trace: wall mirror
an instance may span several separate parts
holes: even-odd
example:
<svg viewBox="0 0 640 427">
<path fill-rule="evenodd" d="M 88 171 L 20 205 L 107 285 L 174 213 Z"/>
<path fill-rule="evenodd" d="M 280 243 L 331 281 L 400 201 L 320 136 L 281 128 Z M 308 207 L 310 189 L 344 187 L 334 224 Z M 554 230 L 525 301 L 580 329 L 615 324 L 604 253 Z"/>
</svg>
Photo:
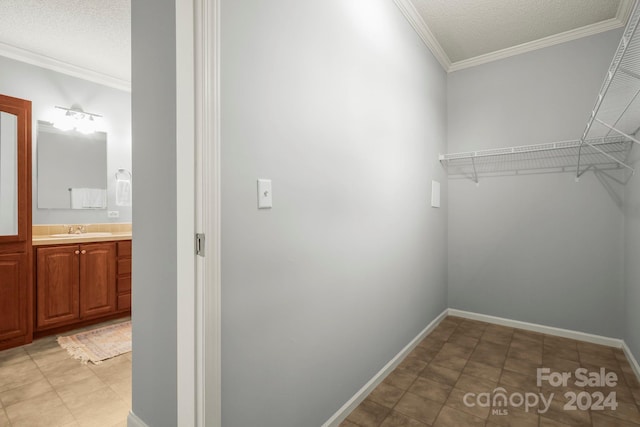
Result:
<svg viewBox="0 0 640 427">
<path fill-rule="evenodd" d="M 0 235 L 18 235 L 18 163 L 17 159 L 18 139 L 18 116 L 7 112 L 0 111 L 0 216 Z"/>
<path fill-rule="evenodd" d="M 86 134 L 73 130 L 65 131 L 55 128 L 50 122 L 38 121 L 37 138 L 37 157 L 38 209 L 107 209 L 107 134 L 103 132 L 97 132 Z"/>
</svg>

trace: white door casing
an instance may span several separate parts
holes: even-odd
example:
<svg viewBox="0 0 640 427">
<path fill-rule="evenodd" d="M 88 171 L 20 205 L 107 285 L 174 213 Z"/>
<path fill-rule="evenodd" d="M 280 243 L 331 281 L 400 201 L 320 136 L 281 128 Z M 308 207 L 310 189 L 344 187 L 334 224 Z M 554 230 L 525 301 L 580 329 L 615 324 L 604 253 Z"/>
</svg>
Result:
<svg viewBox="0 0 640 427">
<path fill-rule="evenodd" d="M 220 171 L 219 163 L 220 143 L 219 108 L 219 0 L 176 0 L 176 46 L 177 168 L 177 208 L 178 274 L 177 299 L 178 425 L 221 427 L 220 338 Z M 194 249 L 195 233 L 205 233 L 204 256 L 196 256 Z"/>
</svg>

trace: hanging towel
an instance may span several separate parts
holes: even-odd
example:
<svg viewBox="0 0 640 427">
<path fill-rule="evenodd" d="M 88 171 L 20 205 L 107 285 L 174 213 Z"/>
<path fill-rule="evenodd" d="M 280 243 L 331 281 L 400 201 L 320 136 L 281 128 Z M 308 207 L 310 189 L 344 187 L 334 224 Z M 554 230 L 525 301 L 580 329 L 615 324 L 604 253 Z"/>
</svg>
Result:
<svg viewBox="0 0 640 427">
<path fill-rule="evenodd" d="M 116 181 L 116 206 L 131 206 L 132 202 L 132 189 L 131 182 L 129 179 L 119 178 Z"/>
<path fill-rule="evenodd" d="M 106 189 L 92 188 L 87 188 L 85 194 L 83 202 L 83 208 L 106 208 Z"/>
<path fill-rule="evenodd" d="M 85 188 L 70 188 L 69 191 L 70 191 L 71 205 L 71 209 L 83 209 L 83 204 L 85 197 Z"/>
<path fill-rule="evenodd" d="M 106 208 L 106 189 L 88 188 L 70 188 L 71 198 L 71 209 L 85 209 Z"/>
</svg>

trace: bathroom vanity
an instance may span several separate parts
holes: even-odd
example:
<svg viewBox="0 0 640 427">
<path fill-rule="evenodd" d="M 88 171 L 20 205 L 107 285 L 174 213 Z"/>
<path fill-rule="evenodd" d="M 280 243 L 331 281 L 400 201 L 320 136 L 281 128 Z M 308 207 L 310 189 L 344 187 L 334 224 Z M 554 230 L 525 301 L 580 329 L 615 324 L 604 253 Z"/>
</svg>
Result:
<svg viewBox="0 0 640 427">
<path fill-rule="evenodd" d="M 75 328 L 131 314 L 131 223 L 95 223 L 120 218 L 121 211 L 130 219 L 131 203 L 131 172 L 119 167 L 107 173 L 107 133 L 103 131 L 85 132 L 61 129 L 48 122 L 38 120 L 36 130 L 32 126 L 32 101 L 0 95 L 0 350 L 27 344 L 37 337 L 59 333 Z M 73 221 L 76 225 L 33 225 L 32 221 L 48 223 L 52 218 Z M 32 131 L 37 130 L 37 156 L 32 156 Z M 37 166 L 35 175 L 32 168 Z"/>
<path fill-rule="evenodd" d="M 35 279 L 35 298 L 34 335 L 38 337 L 122 316 L 130 315 L 131 301 L 131 232 L 91 232 L 75 234 L 54 233 L 46 234 L 35 225 L 33 240 L 34 259 L 33 272 Z M 52 229 L 64 226 L 43 226 L 42 228 Z"/>
</svg>

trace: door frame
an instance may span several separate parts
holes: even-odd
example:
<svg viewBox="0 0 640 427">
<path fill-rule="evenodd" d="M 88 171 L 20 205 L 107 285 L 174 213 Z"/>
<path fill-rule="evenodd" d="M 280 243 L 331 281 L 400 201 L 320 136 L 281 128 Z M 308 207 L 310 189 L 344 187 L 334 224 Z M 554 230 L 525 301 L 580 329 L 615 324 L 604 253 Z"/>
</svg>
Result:
<svg viewBox="0 0 640 427">
<path fill-rule="evenodd" d="M 220 0 L 176 0 L 176 110 L 177 132 L 177 247 L 178 251 L 177 316 L 177 393 L 178 425 L 221 427 L 221 329 L 220 220 L 220 86 Z M 204 256 L 195 256 L 194 245 L 195 233 L 205 233 Z"/>
</svg>

